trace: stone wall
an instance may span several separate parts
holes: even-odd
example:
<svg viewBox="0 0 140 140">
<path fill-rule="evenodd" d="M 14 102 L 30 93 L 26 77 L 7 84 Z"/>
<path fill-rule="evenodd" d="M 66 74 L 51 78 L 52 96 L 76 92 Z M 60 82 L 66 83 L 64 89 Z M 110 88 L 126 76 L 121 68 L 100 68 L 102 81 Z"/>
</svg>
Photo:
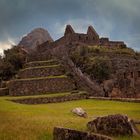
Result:
<svg viewBox="0 0 140 140">
<path fill-rule="evenodd" d="M 139 99 L 133 98 L 118 98 L 104 97 L 94 97 L 90 96 L 89 98 L 88 96 L 88 99 L 99 100 L 107 100 L 114 101 L 127 102 L 140 103 L 140 99 L 138 98 Z"/>
<path fill-rule="evenodd" d="M 80 131 L 75 130 L 71 129 L 56 127 L 55 126 L 53 133 L 53 140 L 112 140 L 111 138 L 103 135 L 91 133 Z"/>
<path fill-rule="evenodd" d="M 71 80 L 66 77 L 55 77 L 57 78 L 53 77 L 55 78 L 43 78 L 33 79 L 35 78 L 31 79 L 23 79 L 22 81 L 22 79 L 10 81 L 8 86 L 9 88 L 9 94 L 13 96 L 29 95 L 40 94 L 47 93 L 64 92 L 70 91 L 74 89 L 75 87 L 75 86 Z"/>
<path fill-rule="evenodd" d="M 9 89 L 7 88 L 0 88 L 0 96 L 5 96 L 9 94 Z"/>
<path fill-rule="evenodd" d="M 115 70 L 115 72 L 114 76 L 116 80 L 115 85 L 114 83 L 114 87 L 112 91 L 112 95 L 111 95 L 112 97 L 114 93 L 117 93 L 119 97 L 128 97 L 126 98 L 134 97 L 132 98 L 140 97 L 140 85 L 139 87 L 140 83 L 140 61 L 133 59 L 117 59 L 115 60 L 116 59 L 112 60 L 113 67 Z"/>
<path fill-rule="evenodd" d="M 17 103 L 26 104 L 42 104 L 53 103 L 57 103 L 69 101 L 75 100 L 86 99 L 89 97 L 85 94 L 80 94 L 76 93 L 74 94 L 66 95 L 54 97 L 46 97 L 32 98 L 21 99 L 17 99 L 11 100 Z"/>
<path fill-rule="evenodd" d="M 22 79 L 26 78 L 30 78 L 41 77 L 54 76 L 63 75 L 64 73 L 64 69 L 59 65 L 56 65 L 52 66 L 44 66 L 36 67 L 26 68 L 22 70 L 20 70 L 19 74 L 18 72 L 18 77 Z"/>
<path fill-rule="evenodd" d="M 126 47 L 126 44 L 122 41 L 109 41 L 109 38 L 100 38 L 100 44 L 101 46 L 114 47 Z"/>
</svg>

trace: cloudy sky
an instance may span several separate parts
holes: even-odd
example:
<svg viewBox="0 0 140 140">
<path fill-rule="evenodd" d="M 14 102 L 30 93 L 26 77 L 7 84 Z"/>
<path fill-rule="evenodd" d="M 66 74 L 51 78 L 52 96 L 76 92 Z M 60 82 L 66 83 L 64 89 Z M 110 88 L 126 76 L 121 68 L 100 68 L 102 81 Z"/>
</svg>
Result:
<svg viewBox="0 0 140 140">
<path fill-rule="evenodd" d="M 17 44 L 21 37 L 29 32 L 33 29 L 38 27 L 42 27 L 48 30 L 52 37 L 56 39 L 62 36 L 64 31 L 65 24 L 71 24 L 77 32 L 86 32 L 88 25 L 93 25 L 100 36 L 108 37 L 112 40 L 124 40 L 128 46 L 140 51 L 140 0 L 0 0 L 0 53 L 4 49 L 9 48 L 11 44 Z"/>
</svg>

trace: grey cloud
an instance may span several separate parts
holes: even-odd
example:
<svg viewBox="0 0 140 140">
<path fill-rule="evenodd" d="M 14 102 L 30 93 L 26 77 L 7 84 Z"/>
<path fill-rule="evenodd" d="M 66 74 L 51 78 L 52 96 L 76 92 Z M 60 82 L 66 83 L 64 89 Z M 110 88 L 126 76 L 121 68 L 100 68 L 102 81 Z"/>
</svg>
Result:
<svg viewBox="0 0 140 140">
<path fill-rule="evenodd" d="M 12 37 L 13 38 L 19 40 L 19 36 L 20 37 L 28 32 L 34 28 L 40 26 L 48 29 L 49 31 L 55 39 L 62 35 L 64 28 L 65 24 L 70 23 L 79 31 L 86 31 L 87 25 L 92 24 L 101 36 L 109 36 L 113 40 L 124 40 L 130 47 L 134 47 L 138 50 L 140 50 L 139 46 L 140 42 L 139 36 L 140 32 L 140 27 L 139 29 L 140 23 L 140 0 L 0 0 L 0 40 L 1 42 L 5 41 L 6 42 L 8 38 Z M 137 35 L 137 38 L 134 36 Z"/>
</svg>

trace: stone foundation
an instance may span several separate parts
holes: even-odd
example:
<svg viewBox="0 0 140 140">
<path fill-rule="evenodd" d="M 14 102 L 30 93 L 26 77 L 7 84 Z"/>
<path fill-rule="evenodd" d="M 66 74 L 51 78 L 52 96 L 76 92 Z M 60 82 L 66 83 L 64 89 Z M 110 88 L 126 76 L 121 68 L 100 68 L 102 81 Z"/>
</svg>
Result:
<svg viewBox="0 0 140 140">
<path fill-rule="evenodd" d="M 65 128 L 55 127 L 53 133 L 53 140 L 112 140 L 112 139 L 106 136 L 100 135 L 101 134 L 96 134 L 85 132 L 74 130 Z"/>
<path fill-rule="evenodd" d="M 36 79 L 38 78 L 26 79 L 22 79 L 10 81 L 8 86 L 9 88 L 9 95 L 15 96 L 32 95 L 39 94 L 50 93 L 63 92 L 72 91 L 75 87 L 75 86 L 72 81 L 65 76 L 63 77 L 58 77 L 46 78 L 48 77 L 44 78 L 40 78 Z"/>
</svg>

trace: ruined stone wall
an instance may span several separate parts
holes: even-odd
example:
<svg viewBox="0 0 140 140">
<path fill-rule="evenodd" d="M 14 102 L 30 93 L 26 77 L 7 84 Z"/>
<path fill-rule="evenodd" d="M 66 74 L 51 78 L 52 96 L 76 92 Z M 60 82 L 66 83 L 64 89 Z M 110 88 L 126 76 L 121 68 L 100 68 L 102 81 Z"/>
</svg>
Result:
<svg viewBox="0 0 140 140">
<path fill-rule="evenodd" d="M 115 72 L 114 77 L 116 80 L 116 85 L 115 83 L 114 87 L 112 92 L 114 96 L 115 94 L 121 97 L 140 97 L 140 61 L 132 59 L 117 59 L 112 61 L 113 65 L 113 67 L 116 71 Z"/>
<path fill-rule="evenodd" d="M 47 97 L 33 98 L 18 99 L 14 99 L 11 101 L 17 102 L 15 103 L 28 104 L 42 104 L 53 103 L 57 103 L 69 101 L 84 99 L 86 99 L 89 97 L 85 94 L 80 94 L 76 93 L 74 94 L 66 95 L 54 97 Z"/>
<path fill-rule="evenodd" d="M 109 41 L 109 47 L 126 47 L 126 44 L 124 42 L 118 41 Z"/>
<path fill-rule="evenodd" d="M 109 38 L 100 38 L 100 43 L 98 43 L 102 46 L 113 47 L 126 47 L 125 43 L 122 41 L 109 41 Z"/>
<path fill-rule="evenodd" d="M 0 96 L 5 96 L 9 94 L 9 89 L 7 88 L 0 88 Z"/>
<path fill-rule="evenodd" d="M 53 140 L 112 140 L 111 138 L 103 135 L 91 133 L 80 131 L 75 130 L 71 129 L 56 127 L 55 126 L 53 133 Z"/>
<path fill-rule="evenodd" d="M 41 77 L 54 76 L 62 75 L 64 74 L 64 70 L 60 65 L 56 66 L 58 65 L 54 66 L 46 66 L 34 67 L 22 69 L 18 74 L 18 77 L 22 79 L 29 78 Z"/>
<path fill-rule="evenodd" d="M 30 95 L 41 94 L 48 93 L 65 92 L 70 91 L 74 89 L 75 87 L 75 86 L 71 80 L 66 77 L 62 77 L 58 78 L 46 78 L 30 79 L 26 79 L 22 80 L 22 79 L 10 81 L 8 86 L 9 88 L 9 95 L 17 96 L 18 95 Z"/>
</svg>

